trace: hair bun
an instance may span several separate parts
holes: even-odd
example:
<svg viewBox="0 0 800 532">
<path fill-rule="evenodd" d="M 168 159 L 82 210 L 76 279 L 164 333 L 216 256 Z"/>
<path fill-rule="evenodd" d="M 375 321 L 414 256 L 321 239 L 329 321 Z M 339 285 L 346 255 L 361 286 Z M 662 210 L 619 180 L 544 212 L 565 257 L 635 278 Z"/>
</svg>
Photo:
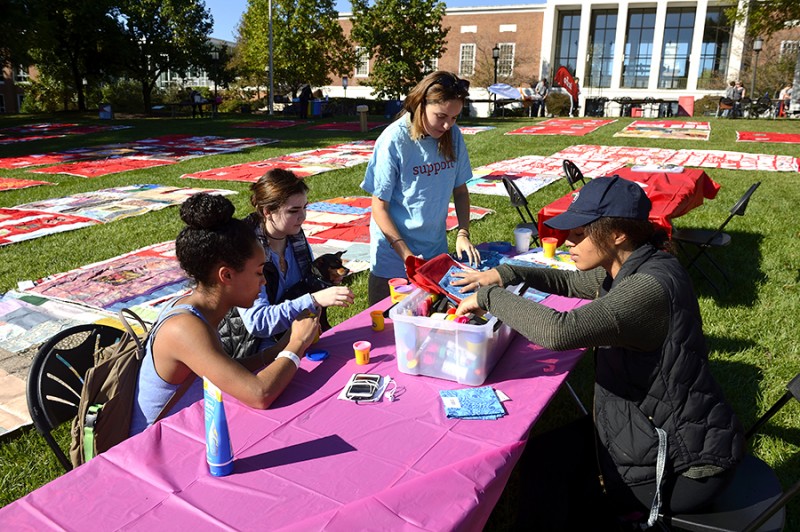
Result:
<svg viewBox="0 0 800 532">
<path fill-rule="evenodd" d="M 180 212 L 181 218 L 189 228 L 198 229 L 214 230 L 230 222 L 233 218 L 235 208 L 231 201 L 223 196 L 210 194 L 202 192 L 191 196 L 182 204 Z"/>
</svg>

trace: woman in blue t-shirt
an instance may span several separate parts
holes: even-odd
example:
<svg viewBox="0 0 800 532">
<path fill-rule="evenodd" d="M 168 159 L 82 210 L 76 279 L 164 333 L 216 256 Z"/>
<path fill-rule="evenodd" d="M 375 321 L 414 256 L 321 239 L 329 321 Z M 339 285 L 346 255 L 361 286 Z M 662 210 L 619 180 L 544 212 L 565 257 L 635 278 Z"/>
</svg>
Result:
<svg viewBox="0 0 800 532">
<path fill-rule="evenodd" d="M 370 249 L 371 271 L 369 281 L 369 303 L 373 304 L 389 296 L 388 279 L 406 276 L 405 259 L 414 255 L 427 259 L 447 252 L 446 221 L 451 195 L 455 206 L 459 227 L 455 249 L 459 256 L 465 255 L 472 264 L 480 260 L 480 254 L 469 239 L 470 201 L 466 183 L 472 176 L 470 161 L 463 138 L 455 123 L 462 110 L 468 95 L 469 82 L 447 71 L 436 71 L 426 76 L 406 97 L 399 119 L 389 125 L 377 140 L 361 187 L 372 195 L 372 217 L 370 225 Z"/>
</svg>

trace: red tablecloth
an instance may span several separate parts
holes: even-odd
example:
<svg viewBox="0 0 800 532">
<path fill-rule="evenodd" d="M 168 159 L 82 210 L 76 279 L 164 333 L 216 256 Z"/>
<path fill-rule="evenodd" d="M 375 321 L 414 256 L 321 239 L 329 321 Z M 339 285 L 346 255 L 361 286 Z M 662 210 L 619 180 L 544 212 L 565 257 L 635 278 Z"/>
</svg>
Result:
<svg viewBox="0 0 800 532">
<path fill-rule="evenodd" d="M 704 199 L 714 199 L 721 185 L 715 182 L 701 169 L 685 169 L 679 173 L 657 172 L 643 172 L 635 171 L 630 168 L 622 168 L 615 172 L 619 176 L 641 184 L 652 204 L 652 208 L 649 218 L 653 223 L 666 230 L 669 236 L 672 230 L 671 219 L 678 217 L 703 204 Z M 566 237 L 566 232 L 553 230 L 545 225 L 544 221 L 564 212 L 571 203 L 575 192 L 573 191 L 544 207 L 537 213 L 540 236 L 557 236 L 561 245 Z"/>
<path fill-rule="evenodd" d="M 387 319 L 385 331 L 373 332 L 368 309 L 325 333 L 315 346 L 330 351 L 329 359 L 317 363 L 304 358 L 296 377 L 269 410 L 253 410 L 226 395 L 225 404 L 235 456 L 234 474 L 219 479 L 209 475 L 205 461 L 203 401 L 196 403 L 0 510 L 0 522 L 6 530 L 300 530 L 438 530 L 481 531 L 522 451 L 529 430 L 582 355 L 582 349 L 556 353 L 531 344 L 518 334 L 485 382 L 512 398 L 504 404 L 508 415 L 492 421 L 447 419 L 438 391 L 463 387 L 454 382 L 398 373 L 392 321 Z M 364 371 L 392 376 L 398 383 L 396 400 L 361 405 L 336 399 L 351 374 Z M 355 339 L 372 341 L 371 364 L 356 366 L 352 346 Z M 583 301 L 551 296 L 547 304 L 559 310 L 571 310 Z M 381 309 L 388 307 L 388 299 L 376 306 Z"/>
</svg>

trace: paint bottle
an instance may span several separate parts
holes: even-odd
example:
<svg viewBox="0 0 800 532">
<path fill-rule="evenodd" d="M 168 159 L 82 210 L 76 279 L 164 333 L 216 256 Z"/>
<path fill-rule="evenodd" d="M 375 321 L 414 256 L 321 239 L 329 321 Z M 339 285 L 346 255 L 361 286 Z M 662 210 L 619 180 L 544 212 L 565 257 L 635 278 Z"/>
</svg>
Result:
<svg viewBox="0 0 800 532">
<path fill-rule="evenodd" d="M 210 474 L 217 477 L 229 475 L 234 469 L 232 446 L 221 392 L 211 381 L 204 377 L 205 436 L 206 440 L 206 457 Z"/>
</svg>

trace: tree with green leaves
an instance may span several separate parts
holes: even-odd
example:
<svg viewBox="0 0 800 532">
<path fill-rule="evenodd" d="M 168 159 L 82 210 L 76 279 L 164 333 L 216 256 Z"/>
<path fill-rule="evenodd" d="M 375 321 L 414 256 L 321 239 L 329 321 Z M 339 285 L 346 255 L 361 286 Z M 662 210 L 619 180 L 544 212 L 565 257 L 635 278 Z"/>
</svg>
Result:
<svg viewBox="0 0 800 532">
<path fill-rule="evenodd" d="M 446 10 L 446 4 L 439 0 L 376 0 L 371 7 L 368 0 L 353 0 L 353 28 L 351 36 L 354 41 L 368 50 L 369 56 L 374 59 L 368 82 L 376 96 L 398 99 L 409 92 L 424 76 L 426 67 L 432 60 L 440 58 L 446 50 L 446 40 L 449 29 L 443 28 L 441 23 Z"/>
<path fill-rule="evenodd" d="M 32 37 L 29 52 L 32 61 L 37 67 L 42 77 L 48 77 L 50 86 L 59 87 L 64 97 L 64 109 L 71 103 L 69 95 L 74 95 L 78 110 L 86 111 L 86 91 L 97 87 L 103 81 L 121 72 L 116 53 L 119 47 L 123 45 L 121 29 L 118 23 L 110 14 L 113 8 L 111 0 L 94 0 L 90 2 L 76 2 L 72 0 L 30 0 L 32 19 Z"/>
<path fill-rule="evenodd" d="M 313 86 L 328 85 L 331 81 L 329 73 L 340 75 L 348 73 L 355 63 L 355 54 L 352 46 L 343 34 L 333 0 L 272 0 L 273 52 L 273 78 L 277 91 L 290 91 L 294 94 L 303 85 L 307 83 Z M 248 0 L 248 7 L 243 16 L 239 31 L 237 62 L 245 75 L 265 80 L 269 57 L 269 17 L 268 0 Z"/>
<path fill-rule="evenodd" d="M 25 0 L 0 0 L 0 22 L 0 67 L 5 66 L 13 67 L 17 65 L 29 65 L 28 48 L 31 32 L 31 22 L 32 16 L 29 2 Z"/>
<path fill-rule="evenodd" d="M 759 36 L 766 38 L 780 31 L 797 25 L 800 20 L 800 3 L 796 0 L 752 0 L 739 4 L 738 10 L 734 6 L 730 12 L 739 20 L 747 20 L 748 34 L 752 37 Z M 794 89 L 792 93 L 792 100 L 794 104 L 800 104 L 800 54 L 798 52 L 794 68 Z"/>
<path fill-rule="evenodd" d="M 153 91 L 160 75 L 168 71 L 184 73 L 194 66 L 208 64 L 211 48 L 208 38 L 213 26 L 213 19 L 202 0 L 118 0 L 117 18 L 121 21 L 126 39 L 126 48 L 120 51 L 124 61 L 128 77 L 137 81 L 141 86 L 145 113 L 150 111 Z"/>
</svg>

